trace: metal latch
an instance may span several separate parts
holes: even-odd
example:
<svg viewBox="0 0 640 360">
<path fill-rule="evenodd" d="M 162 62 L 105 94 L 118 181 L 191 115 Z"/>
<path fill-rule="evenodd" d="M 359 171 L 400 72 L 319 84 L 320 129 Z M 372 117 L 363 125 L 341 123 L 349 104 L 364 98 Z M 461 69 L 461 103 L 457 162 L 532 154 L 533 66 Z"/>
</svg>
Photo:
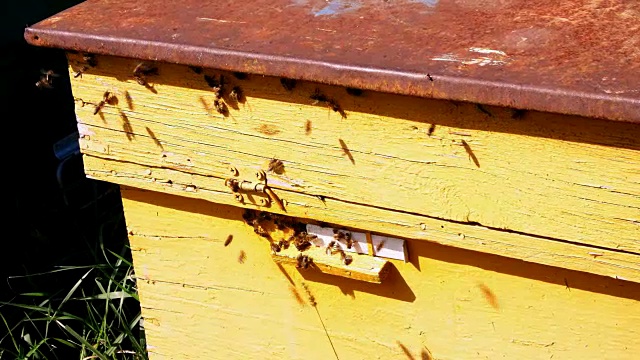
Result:
<svg viewBox="0 0 640 360">
<path fill-rule="evenodd" d="M 284 207 L 283 203 L 267 184 L 267 178 L 266 173 L 262 170 L 260 170 L 255 173 L 258 182 L 254 182 L 232 178 L 225 179 L 225 185 L 232 190 L 234 197 L 238 202 L 243 203 L 247 200 L 251 200 L 252 202 L 257 202 L 260 206 L 269 207 L 272 201 L 276 203 L 282 211 L 286 211 Z M 232 167 L 230 169 L 233 176 L 238 176 L 239 174 L 236 168 Z M 256 201 L 253 196 L 257 194 L 264 194 L 264 196 L 258 196 Z"/>
</svg>

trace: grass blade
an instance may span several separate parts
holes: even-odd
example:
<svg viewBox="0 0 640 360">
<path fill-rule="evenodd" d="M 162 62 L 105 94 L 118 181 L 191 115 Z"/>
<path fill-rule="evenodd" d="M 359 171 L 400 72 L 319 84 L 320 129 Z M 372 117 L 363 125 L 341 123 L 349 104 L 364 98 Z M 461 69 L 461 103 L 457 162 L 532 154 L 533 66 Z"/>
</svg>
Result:
<svg viewBox="0 0 640 360">
<path fill-rule="evenodd" d="M 77 340 L 84 346 L 90 350 L 97 356 L 102 360 L 109 360 L 105 355 L 100 352 L 83 337 L 81 336 L 71 328 L 67 326 L 66 326 L 59 321 L 56 320 L 56 322 L 60 327 L 66 331 Z"/>
</svg>

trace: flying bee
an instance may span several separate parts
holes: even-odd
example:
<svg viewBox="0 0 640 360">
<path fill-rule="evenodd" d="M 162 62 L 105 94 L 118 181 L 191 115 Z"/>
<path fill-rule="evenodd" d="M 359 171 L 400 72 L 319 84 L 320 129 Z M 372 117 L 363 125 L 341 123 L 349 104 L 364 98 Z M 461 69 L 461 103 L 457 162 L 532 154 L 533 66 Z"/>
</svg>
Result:
<svg viewBox="0 0 640 360">
<path fill-rule="evenodd" d="M 386 241 L 386 240 L 382 240 L 376 247 L 375 250 L 377 254 L 384 246 Z"/>
<path fill-rule="evenodd" d="M 280 242 L 277 243 L 273 242 L 270 244 L 271 250 L 275 253 L 276 253 L 280 252 L 282 247 L 281 248 Z"/>
<path fill-rule="evenodd" d="M 306 135 L 310 135 L 312 131 L 312 122 L 309 120 L 307 120 L 305 124 L 305 133 Z"/>
<path fill-rule="evenodd" d="M 427 134 L 429 137 L 434 133 L 436 126 L 435 124 L 431 124 L 427 132 Z"/>
<path fill-rule="evenodd" d="M 229 245 L 233 239 L 233 235 L 231 233 L 227 238 L 225 242 L 224 241 L 224 245 L 225 247 Z"/>
<path fill-rule="evenodd" d="M 158 75 L 158 68 L 152 65 L 150 65 L 144 62 L 140 62 L 134 69 L 133 72 L 133 76 L 137 83 L 146 87 L 150 87 L 145 77 L 152 75 Z"/>
<path fill-rule="evenodd" d="M 301 252 L 296 259 L 297 261 L 296 268 L 300 268 L 307 269 L 310 267 L 314 267 L 313 263 L 313 259 L 307 255 L 303 255 Z"/>
<path fill-rule="evenodd" d="M 82 77 L 82 75 L 88 68 L 87 66 L 83 66 L 81 69 L 75 72 L 73 77 L 75 78 Z"/>
<path fill-rule="evenodd" d="M 238 256 L 238 257 L 237 261 L 241 264 L 243 264 L 246 260 L 247 257 L 245 251 L 243 250 L 241 250 Z"/>
<path fill-rule="evenodd" d="M 343 119 L 347 119 L 345 118 L 347 117 L 345 112 L 340 106 L 334 99 L 328 99 L 327 102 L 327 104 L 331 110 L 332 110 L 339 113 Z"/>
<path fill-rule="evenodd" d="M 103 97 L 101 101 L 96 106 L 93 114 L 95 115 L 99 113 L 101 111 L 105 104 L 110 103 L 110 102 L 112 98 L 112 94 L 108 91 L 106 91 L 103 95 Z"/>
<path fill-rule="evenodd" d="M 274 158 L 269 161 L 268 168 L 268 172 L 273 172 L 280 175 L 284 173 L 284 165 L 282 161 Z"/>
<path fill-rule="evenodd" d="M 59 77 L 58 73 L 57 75 L 53 70 L 44 71 L 46 70 L 41 70 L 41 76 L 39 81 L 35 83 L 36 87 L 37 87 L 41 89 L 46 88 L 50 89 L 53 88 L 53 78 L 55 77 Z"/>
</svg>

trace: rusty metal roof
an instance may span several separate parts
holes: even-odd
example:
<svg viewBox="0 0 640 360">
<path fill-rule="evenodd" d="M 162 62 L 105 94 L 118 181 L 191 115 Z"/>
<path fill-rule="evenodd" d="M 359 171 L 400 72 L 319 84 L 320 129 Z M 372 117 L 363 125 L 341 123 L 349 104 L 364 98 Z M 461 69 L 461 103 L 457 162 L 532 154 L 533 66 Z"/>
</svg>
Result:
<svg viewBox="0 0 640 360">
<path fill-rule="evenodd" d="M 393 93 L 480 103 L 640 123 L 640 2 L 621 0 L 596 1 L 568 0 L 557 2 L 530 0 L 221 0 L 214 1 L 190 0 L 175 1 L 89 0 L 26 29 L 25 37 L 29 43 L 36 45 L 292 78 Z"/>
</svg>

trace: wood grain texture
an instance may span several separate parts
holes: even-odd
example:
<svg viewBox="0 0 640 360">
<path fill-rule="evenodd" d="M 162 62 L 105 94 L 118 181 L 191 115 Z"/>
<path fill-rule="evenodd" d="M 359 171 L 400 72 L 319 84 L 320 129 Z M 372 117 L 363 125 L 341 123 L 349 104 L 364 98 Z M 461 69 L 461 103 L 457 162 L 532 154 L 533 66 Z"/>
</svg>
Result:
<svg viewBox="0 0 640 360">
<path fill-rule="evenodd" d="M 353 258 L 353 262 L 347 265 L 344 264 L 339 254 L 330 255 L 326 253 L 325 249 L 313 247 L 303 253 L 309 256 L 313 259 L 314 266 L 318 269 L 310 269 L 313 271 L 319 271 L 326 274 L 346 277 L 355 280 L 381 284 L 389 273 L 388 261 L 380 258 L 367 255 L 360 255 L 353 253 L 346 253 Z M 291 246 L 289 249 L 283 249 L 281 252 L 272 254 L 274 261 L 280 264 L 297 265 L 297 256 L 301 253 Z"/>
<path fill-rule="evenodd" d="M 348 95 L 344 89 L 301 82 L 291 91 L 284 90 L 277 78 L 251 76 L 242 82 L 225 73 L 232 86 L 240 85 L 247 101 L 229 107 L 229 116 L 225 117 L 212 110 L 213 96 L 202 76 L 184 66 L 161 64 L 158 76 L 150 78 L 153 92 L 134 82 L 131 72 L 137 63 L 133 60 L 98 56 L 99 66 L 72 80 L 77 112 L 81 132 L 86 135 L 83 152 L 103 158 L 183 171 L 202 176 L 225 177 L 231 164 L 243 174 L 251 174 L 274 157 L 283 160 L 285 173 L 281 175 L 269 174 L 271 185 L 278 188 L 433 218 L 450 222 L 534 235 L 640 254 L 640 125 L 530 112 L 519 118 L 506 109 L 366 92 L 360 97 Z M 346 113 L 346 119 L 321 103 L 313 105 L 310 96 L 316 88 L 337 102 Z M 97 103 L 108 89 L 118 98 L 117 104 L 107 105 L 96 115 L 90 102 Z M 77 67 L 77 55 L 70 55 L 71 68 Z M 395 213 L 389 212 L 385 221 L 395 222 Z M 209 75 L 221 74 L 206 70 Z"/>
<path fill-rule="evenodd" d="M 640 263 L 637 255 L 599 249 L 520 234 L 502 231 L 461 223 L 455 223 L 412 214 L 394 213 L 392 221 L 387 210 L 330 199 L 321 200 L 316 197 L 286 190 L 278 190 L 278 196 L 287 202 L 287 215 L 312 220 L 320 219 L 328 223 L 416 240 L 425 240 L 451 246 L 505 256 L 521 260 L 640 282 Z M 236 202 L 229 190 L 224 185 L 222 179 L 162 168 L 152 168 L 137 164 L 108 160 L 84 155 L 85 171 L 89 177 L 96 179 L 133 187 L 178 195 L 184 197 L 207 200 L 212 202 L 258 209 L 266 209 L 250 203 L 240 204 Z M 279 209 L 272 207 L 265 210 L 283 214 Z"/>
<path fill-rule="evenodd" d="M 140 293 L 151 359 L 335 359 L 328 337 L 340 359 L 551 359 L 601 358 L 634 359 L 640 351 L 638 324 L 640 320 L 640 284 L 448 247 L 424 241 L 408 241 L 410 263 L 392 260 L 394 267 L 383 284 L 372 284 L 314 272 L 299 272 L 292 266 L 279 266 L 272 260 L 268 246 L 241 219 L 242 209 L 195 199 L 122 187 L 122 194 Z M 315 308 L 311 306 L 305 286 L 314 298 Z M 224 241 L 232 233 L 233 241 L 225 248 Z M 239 252 L 245 252 L 245 262 L 238 262 Z"/>
</svg>

